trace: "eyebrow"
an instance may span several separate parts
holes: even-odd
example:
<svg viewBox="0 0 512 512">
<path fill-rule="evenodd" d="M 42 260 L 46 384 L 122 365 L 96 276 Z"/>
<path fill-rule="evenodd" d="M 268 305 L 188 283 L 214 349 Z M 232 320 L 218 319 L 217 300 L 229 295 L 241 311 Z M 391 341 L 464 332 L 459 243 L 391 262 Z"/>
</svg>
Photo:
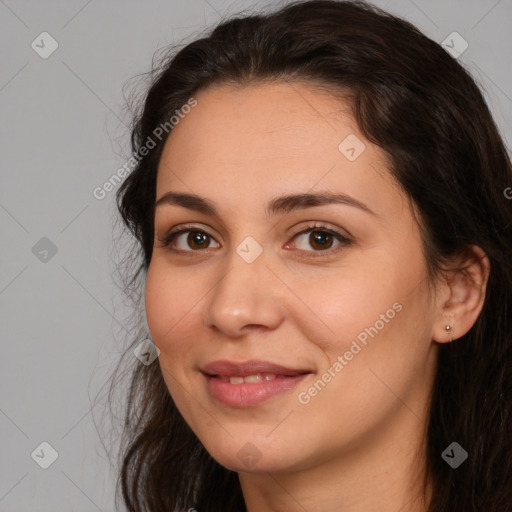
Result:
<svg viewBox="0 0 512 512">
<path fill-rule="evenodd" d="M 280 196 L 273 199 L 269 202 L 265 210 L 268 215 L 275 215 L 281 213 L 288 213 L 292 211 L 317 206 L 332 204 L 339 204 L 351 206 L 359 209 L 376 217 L 381 218 L 365 204 L 358 200 L 346 194 L 340 193 L 320 192 L 322 193 L 313 193 L 291 194 Z M 183 193 L 169 191 L 156 201 L 155 208 L 165 204 L 176 205 L 202 213 L 215 216 L 219 216 L 219 212 L 213 203 L 205 198 L 195 194 Z"/>
</svg>

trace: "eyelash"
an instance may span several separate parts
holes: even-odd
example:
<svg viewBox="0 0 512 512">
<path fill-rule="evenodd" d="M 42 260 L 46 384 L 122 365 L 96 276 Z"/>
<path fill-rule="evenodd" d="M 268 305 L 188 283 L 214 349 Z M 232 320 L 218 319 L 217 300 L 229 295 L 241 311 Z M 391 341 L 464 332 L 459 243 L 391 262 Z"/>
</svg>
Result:
<svg viewBox="0 0 512 512">
<path fill-rule="evenodd" d="M 318 253 L 306 257 L 319 257 L 336 252 L 346 246 L 352 244 L 352 240 L 343 235 L 339 232 L 335 230 L 319 224 L 314 223 L 314 224 L 309 225 L 303 230 L 293 235 L 292 240 L 296 239 L 301 235 L 311 232 L 317 231 L 321 233 L 327 233 L 335 237 L 340 242 L 338 246 L 324 250 L 313 251 L 300 250 L 301 252 L 312 253 Z M 185 233 L 194 232 L 203 234 L 210 238 L 215 239 L 209 233 L 201 229 L 195 228 L 192 226 L 186 226 L 181 229 L 171 231 L 162 239 L 158 240 L 162 243 L 162 248 L 169 247 L 170 245 L 177 236 Z M 208 250 L 209 249 L 187 250 L 187 251 L 171 248 L 172 252 L 183 254 L 184 253 L 195 253 Z"/>
</svg>

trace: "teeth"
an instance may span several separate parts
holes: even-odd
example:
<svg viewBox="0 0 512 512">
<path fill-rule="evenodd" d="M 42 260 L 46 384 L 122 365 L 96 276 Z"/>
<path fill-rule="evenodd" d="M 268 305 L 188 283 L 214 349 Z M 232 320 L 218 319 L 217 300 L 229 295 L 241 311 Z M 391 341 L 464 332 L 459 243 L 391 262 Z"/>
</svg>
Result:
<svg viewBox="0 0 512 512">
<path fill-rule="evenodd" d="M 261 374 L 254 374 L 256 375 L 245 376 L 243 380 L 248 383 L 256 383 L 261 382 L 262 378 Z"/>
<path fill-rule="evenodd" d="M 222 381 L 226 382 L 230 382 L 231 384 L 252 383 L 259 383 L 263 381 L 268 381 L 272 380 L 276 378 L 276 374 L 260 373 L 255 374 L 243 377 L 235 376 L 228 377 L 226 376 L 218 376 Z"/>
</svg>

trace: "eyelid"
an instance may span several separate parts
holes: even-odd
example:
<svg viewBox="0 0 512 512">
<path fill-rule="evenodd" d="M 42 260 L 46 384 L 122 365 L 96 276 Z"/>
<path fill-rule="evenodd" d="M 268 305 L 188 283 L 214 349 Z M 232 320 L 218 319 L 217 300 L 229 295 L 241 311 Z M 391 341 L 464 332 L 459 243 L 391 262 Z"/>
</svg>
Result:
<svg viewBox="0 0 512 512">
<path fill-rule="evenodd" d="M 331 225 L 330 223 L 323 223 L 325 222 L 310 220 L 312 221 L 305 221 L 301 223 L 301 227 L 293 234 L 292 233 L 292 238 L 307 231 L 316 229 L 320 230 L 324 230 L 331 233 L 331 234 L 336 235 L 348 240 L 353 238 L 352 234 L 346 229 L 341 228 L 335 225 Z"/>
</svg>

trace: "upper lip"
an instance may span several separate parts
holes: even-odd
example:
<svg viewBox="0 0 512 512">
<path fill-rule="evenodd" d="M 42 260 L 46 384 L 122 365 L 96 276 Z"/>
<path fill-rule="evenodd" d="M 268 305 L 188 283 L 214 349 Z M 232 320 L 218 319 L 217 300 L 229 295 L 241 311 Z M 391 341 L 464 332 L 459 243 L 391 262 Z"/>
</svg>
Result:
<svg viewBox="0 0 512 512">
<path fill-rule="evenodd" d="M 262 360 L 250 360 L 242 362 L 237 362 L 226 360 L 218 360 L 207 364 L 202 367 L 202 372 L 211 376 L 219 375 L 224 376 L 233 376 L 244 377 L 261 373 L 266 373 L 278 375 L 290 375 L 290 376 L 302 374 L 311 373 L 308 369 L 297 369 L 289 368 L 270 362 Z"/>
</svg>

